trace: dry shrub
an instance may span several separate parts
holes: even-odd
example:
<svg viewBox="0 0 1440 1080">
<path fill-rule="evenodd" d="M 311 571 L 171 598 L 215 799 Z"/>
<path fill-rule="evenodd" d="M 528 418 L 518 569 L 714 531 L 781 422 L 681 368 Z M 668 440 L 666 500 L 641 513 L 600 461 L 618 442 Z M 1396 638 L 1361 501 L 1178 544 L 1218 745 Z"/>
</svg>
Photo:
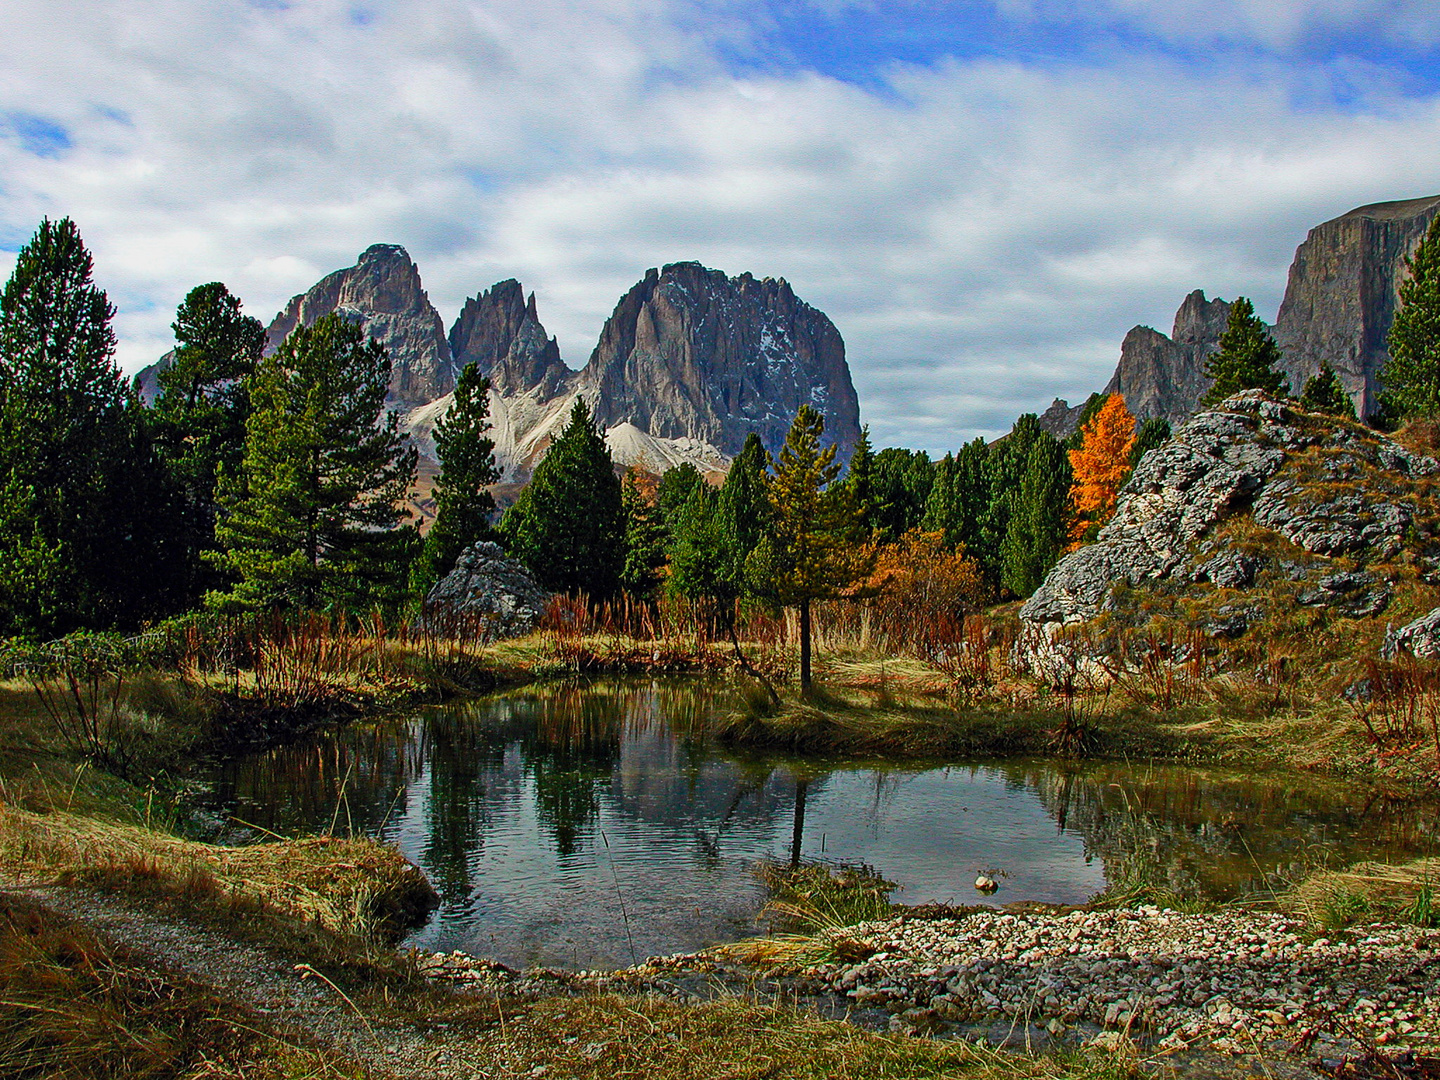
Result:
<svg viewBox="0 0 1440 1080">
<path fill-rule="evenodd" d="M 1382 747 L 1408 747 L 1427 739 L 1433 744 L 1437 768 L 1440 769 L 1440 665 L 1403 655 L 1392 662 L 1367 659 L 1365 663 L 1365 681 L 1369 683 L 1368 694 L 1357 695 L 1351 705 L 1352 711 L 1373 744 Z"/>
<path fill-rule="evenodd" d="M 879 545 L 875 552 L 874 572 L 862 591 L 869 596 L 862 604 L 870 613 L 871 632 L 893 652 L 921 652 L 935 647 L 935 643 L 963 640 L 963 622 L 967 614 L 979 612 L 986 598 L 978 564 L 961 550 L 946 550 L 942 534 L 913 530 L 893 544 Z"/>
</svg>

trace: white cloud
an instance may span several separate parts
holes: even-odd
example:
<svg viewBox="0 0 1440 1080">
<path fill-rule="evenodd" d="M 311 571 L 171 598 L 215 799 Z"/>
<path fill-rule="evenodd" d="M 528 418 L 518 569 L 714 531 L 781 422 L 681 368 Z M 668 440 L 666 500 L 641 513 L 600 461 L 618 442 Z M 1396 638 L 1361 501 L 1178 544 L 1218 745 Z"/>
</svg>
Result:
<svg viewBox="0 0 1440 1080">
<path fill-rule="evenodd" d="M 175 303 L 196 283 L 223 279 L 260 318 L 374 241 L 405 243 L 447 320 L 469 295 L 512 275 L 537 292 L 541 315 L 573 365 L 583 363 L 617 297 L 651 265 L 693 258 L 732 272 L 784 276 L 840 326 L 876 442 L 949 447 L 1062 395 L 1075 399 L 1106 382 L 1124 332 L 1137 321 L 1165 328 L 1188 290 L 1251 295 L 1273 317 L 1291 252 L 1310 226 L 1360 203 L 1440 192 L 1440 107 L 1432 97 L 1404 98 L 1381 71 L 1370 79 L 1362 107 L 1326 105 L 1325 71 L 1277 58 L 1203 68 L 1150 55 L 1035 67 L 991 60 L 892 70 L 887 94 L 813 74 L 737 77 L 725 71 L 712 43 L 746 33 L 743 22 L 703 23 L 695 8 L 608 2 L 398 0 L 361 25 L 347 3 L 298 0 L 286 9 L 228 1 L 73 2 L 63 23 L 40 0 L 15 0 L 0 52 L 0 114 L 38 115 L 70 132 L 71 148 L 45 157 L 0 133 L 0 237 L 24 239 L 42 214 L 74 216 L 96 255 L 98 277 L 121 307 L 122 361 L 131 371 L 165 350 Z M 1110 0 L 1122 17 L 1179 25 L 1189 8 L 1169 3 L 1147 13 Z M 1338 5 L 1289 9 L 1304 27 L 1345 14 Z"/>
</svg>

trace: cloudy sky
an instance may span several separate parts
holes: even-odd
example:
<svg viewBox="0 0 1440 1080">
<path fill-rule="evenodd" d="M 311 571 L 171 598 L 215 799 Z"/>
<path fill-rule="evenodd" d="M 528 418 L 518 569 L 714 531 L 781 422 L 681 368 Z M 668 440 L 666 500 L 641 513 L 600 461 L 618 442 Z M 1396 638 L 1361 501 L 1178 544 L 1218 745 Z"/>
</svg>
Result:
<svg viewBox="0 0 1440 1080">
<path fill-rule="evenodd" d="M 119 307 L 120 364 L 132 372 L 166 350 L 175 306 L 193 284 L 223 280 L 266 322 L 285 300 L 378 241 L 406 245 L 447 325 L 467 296 L 512 275 L 537 292 L 540 315 L 573 367 L 583 364 L 618 296 L 650 266 L 692 258 L 727 271 L 784 277 L 839 325 L 875 443 L 945 450 L 1063 395 L 1074 401 L 1106 382 L 1127 328 L 1141 322 L 1166 330 L 1186 291 L 1252 296 L 1262 317 L 1274 319 L 1292 252 L 1309 227 L 1363 203 L 1440 193 L 1440 5 L 1422 0 L 642 0 L 0 0 L 0 274 L 44 215 L 74 217 L 97 259 L 97 277 Z"/>
</svg>

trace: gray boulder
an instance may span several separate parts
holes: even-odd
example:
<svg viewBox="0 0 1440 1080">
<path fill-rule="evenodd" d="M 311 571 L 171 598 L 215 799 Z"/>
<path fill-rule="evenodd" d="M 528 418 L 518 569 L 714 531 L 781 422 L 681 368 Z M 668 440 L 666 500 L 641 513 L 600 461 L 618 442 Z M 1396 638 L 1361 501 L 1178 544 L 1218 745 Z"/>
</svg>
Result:
<svg viewBox="0 0 1440 1080">
<path fill-rule="evenodd" d="M 498 544 L 482 540 L 460 554 L 453 571 L 434 586 L 426 598 L 425 624 L 433 630 L 444 632 L 456 631 L 496 638 L 520 636 L 534 629 L 544 615 L 550 596 L 519 561 L 508 558 Z"/>
<path fill-rule="evenodd" d="M 1381 653 L 1383 659 L 1392 659 L 1402 650 L 1416 657 L 1433 659 L 1440 656 L 1440 606 L 1425 615 L 1399 628 L 1387 630 Z"/>
</svg>

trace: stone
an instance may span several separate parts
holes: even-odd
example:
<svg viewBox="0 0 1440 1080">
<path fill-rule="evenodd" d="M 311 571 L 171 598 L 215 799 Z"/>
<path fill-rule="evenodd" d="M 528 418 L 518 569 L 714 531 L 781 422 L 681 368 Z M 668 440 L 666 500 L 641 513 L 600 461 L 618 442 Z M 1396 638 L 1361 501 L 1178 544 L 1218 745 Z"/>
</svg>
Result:
<svg viewBox="0 0 1440 1080">
<path fill-rule="evenodd" d="M 538 584 L 522 564 L 505 556 L 503 549 L 495 542 L 481 541 L 466 549 L 459 557 L 453 570 L 432 588 L 426 599 L 424 620 L 427 626 L 440 632 L 477 629 L 489 639 L 518 636 L 530 632 L 544 616 L 550 595 Z"/>
<path fill-rule="evenodd" d="M 1433 659 L 1440 656 L 1440 607 L 1436 607 L 1423 616 L 1397 629 L 1388 628 L 1381 649 L 1382 658 L 1388 660 L 1393 659 L 1402 651 L 1419 658 Z"/>
<path fill-rule="evenodd" d="M 1121 393 L 1131 414 L 1141 419 L 1159 417 L 1177 425 L 1194 413 L 1211 380 L 1204 374 L 1204 362 L 1218 347 L 1218 341 L 1227 324 L 1231 304 L 1221 299 L 1207 300 L 1202 289 L 1187 295 L 1176 314 L 1171 337 L 1147 326 L 1135 326 L 1124 338 L 1117 367 L 1104 393 Z"/>
<path fill-rule="evenodd" d="M 532 393 L 540 399 L 552 398 L 568 390 L 577 374 L 565 365 L 560 355 L 556 339 L 548 335 L 538 318 L 534 293 L 527 300 L 521 284 L 510 278 L 467 300 L 449 333 L 448 339 L 457 374 L 473 361 L 498 395 L 509 396 Z"/>
</svg>

